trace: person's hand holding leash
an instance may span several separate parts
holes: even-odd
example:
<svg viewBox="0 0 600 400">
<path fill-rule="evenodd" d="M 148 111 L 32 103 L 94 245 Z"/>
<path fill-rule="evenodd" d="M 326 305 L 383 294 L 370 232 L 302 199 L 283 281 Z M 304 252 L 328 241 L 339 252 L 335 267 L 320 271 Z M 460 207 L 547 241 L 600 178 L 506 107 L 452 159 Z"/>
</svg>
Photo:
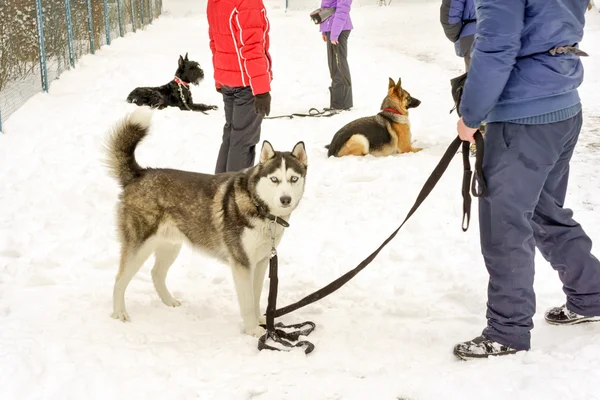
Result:
<svg viewBox="0 0 600 400">
<path fill-rule="evenodd" d="M 327 40 L 327 36 L 324 34 L 322 34 L 322 38 L 325 43 Z"/>
<path fill-rule="evenodd" d="M 457 125 L 457 132 L 462 141 L 467 141 L 473 144 L 475 143 L 474 134 L 477 130 L 476 128 L 471 128 L 465 125 L 464 121 L 463 121 L 462 117 L 458 120 Z"/>
<path fill-rule="evenodd" d="M 332 45 L 337 45 L 338 43 L 338 41 L 337 40 L 333 40 L 331 41 Z"/>
</svg>

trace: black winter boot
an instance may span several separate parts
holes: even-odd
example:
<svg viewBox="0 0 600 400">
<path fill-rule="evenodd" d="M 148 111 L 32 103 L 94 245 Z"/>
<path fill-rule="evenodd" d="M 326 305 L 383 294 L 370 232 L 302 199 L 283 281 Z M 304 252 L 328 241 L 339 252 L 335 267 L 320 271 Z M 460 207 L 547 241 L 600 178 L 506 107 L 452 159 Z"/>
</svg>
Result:
<svg viewBox="0 0 600 400">
<path fill-rule="evenodd" d="M 545 314 L 545 319 L 549 324 L 558 325 L 572 325 L 589 322 L 600 322 L 600 316 L 585 316 L 572 312 L 568 310 L 566 304 L 559 307 L 555 307 L 549 310 Z"/>
<path fill-rule="evenodd" d="M 469 341 L 460 343 L 455 346 L 453 351 L 454 355 L 461 359 L 465 360 L 477 358 L 486 358 L 489 356 L 498 356 L 518 353 L 518 350 L 509 347 L 496 342 L 482 335 Z"/>
</svg>

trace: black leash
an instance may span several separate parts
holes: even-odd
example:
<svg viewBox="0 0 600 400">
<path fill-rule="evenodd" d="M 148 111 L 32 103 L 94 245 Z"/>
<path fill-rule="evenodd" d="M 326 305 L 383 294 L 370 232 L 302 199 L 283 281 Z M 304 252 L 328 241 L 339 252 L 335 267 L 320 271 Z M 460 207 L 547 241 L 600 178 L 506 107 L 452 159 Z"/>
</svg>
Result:
<svg viewBox="0 0 600 400">
<path fill-rule="evenodd" d="M 305 297 L 299 301 L 276 310 L 276 300 L 278 287 L 277 266 L 277 254 L 273 244 L 270 262 L 270 287 L 266 317 L 266 333 L 259 340 L 257 349 L 283 350 L 269 345 L 265 342 L 270 339 L 288 348 L 306 346 L 305 355 L 314 350 L 314 345 L 306 340 L 293 344 L 289 341 L 296 341 L 301 336 L 308 336 L 317 326 L 311 321 L 287 326 L 280 323 L 274 325 L 274 318 L 280 317 L 323 298 L 334 292 L 350 280 L 374 260 L 379 253 L 396 235 L 429 195 L 440 179 L 460 147 L 462 146 L 464 173 L 462 185 L 463 209 L 462 230 L 466 232 L 470 224 L 471 194 L 475 197 L 485 196 L 487 190 L 485 181 L 482 171 L 482 165 L 484 154 L 483 135 L 477 130 L 474 136 L 476 143 L 476 157 L 474 175 L 471 169 L 469 157 L 469 142 L 463 142 L 458 136 L 450 145 L 422 188 L 415 202 L 402 223 L 377 249 L 357 266 L 321 289 Z M 296 329 L 302 327 L 306 328 L 290 332 L 283 331 L 286 328 Z M 273 230 L 275 225 L 273 220 Z"/>
<path fill-rule="evenodd" d="M 342 110 L 332 109 L 326 108 L 321 111 L 313 107 L 309 109 L 308 113 L 295 113 L 287 115 L 273 116 L 269 117 L 265 117 L 262 119 L 272 119 L 287 118 L 292 119 L 295 117 L 330 117 L 339 113 Z"/>
</svg>

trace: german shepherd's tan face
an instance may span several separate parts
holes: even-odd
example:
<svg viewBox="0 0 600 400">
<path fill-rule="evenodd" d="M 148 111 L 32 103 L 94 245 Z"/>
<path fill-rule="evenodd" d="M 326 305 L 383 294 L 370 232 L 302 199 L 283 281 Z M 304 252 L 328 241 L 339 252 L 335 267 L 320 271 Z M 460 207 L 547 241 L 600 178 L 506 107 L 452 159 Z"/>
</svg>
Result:
<svg viewBox="0 0 600 400">
<path fill-rule="evenodd" d="M 389 77 L 388 91 L 388 95 L 384 101 L 385 108 L 390 106 L 400 111 L 404 115 L 408 115 L 408 109 L 417 107 L 420 105 L 421 101 L 411 96 L 408 91 L 404 90 L 401 85 L 401 77 L 396 84 L 393 79 Z"/>
</svg>

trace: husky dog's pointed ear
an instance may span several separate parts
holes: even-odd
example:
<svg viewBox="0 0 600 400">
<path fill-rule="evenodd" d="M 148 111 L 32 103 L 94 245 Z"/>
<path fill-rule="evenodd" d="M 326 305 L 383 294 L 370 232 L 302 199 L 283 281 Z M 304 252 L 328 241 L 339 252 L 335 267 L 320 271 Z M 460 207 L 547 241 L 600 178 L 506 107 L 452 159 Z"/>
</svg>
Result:
<svg viewBox="0 0 600 400">
<path fill-rule="evenodd" d="M 184 59 L 185 61 L 189 61 L 188 58 L 188 54 L 187 51 Z"/>
<path fill-rule="evenodd" d="M 259 163 L 263 164 L 274 157 L 275 157 L 275 152 L 271 144 L 271 143 L 264 139 L 260 155 Z"/>
<path fill-rule="evenodd" d="M 181 67 L 183 64 L 184 60 L 182 56 L 180 54 L 178 61 L 178 65 Z"/>
<path fill-rule="evenodd" d="M 389 78 L 388 89 L 394 88 L 396 85 L 393 79 L 391 77 Z"/>
<path fill-rule="evenodd" d="M 294 147 L 292 151 L 292 155 L 296 158 L 306 167 L 307 165 L 307 155 L 304 142 L 300 140 Z"/>
</svg>

